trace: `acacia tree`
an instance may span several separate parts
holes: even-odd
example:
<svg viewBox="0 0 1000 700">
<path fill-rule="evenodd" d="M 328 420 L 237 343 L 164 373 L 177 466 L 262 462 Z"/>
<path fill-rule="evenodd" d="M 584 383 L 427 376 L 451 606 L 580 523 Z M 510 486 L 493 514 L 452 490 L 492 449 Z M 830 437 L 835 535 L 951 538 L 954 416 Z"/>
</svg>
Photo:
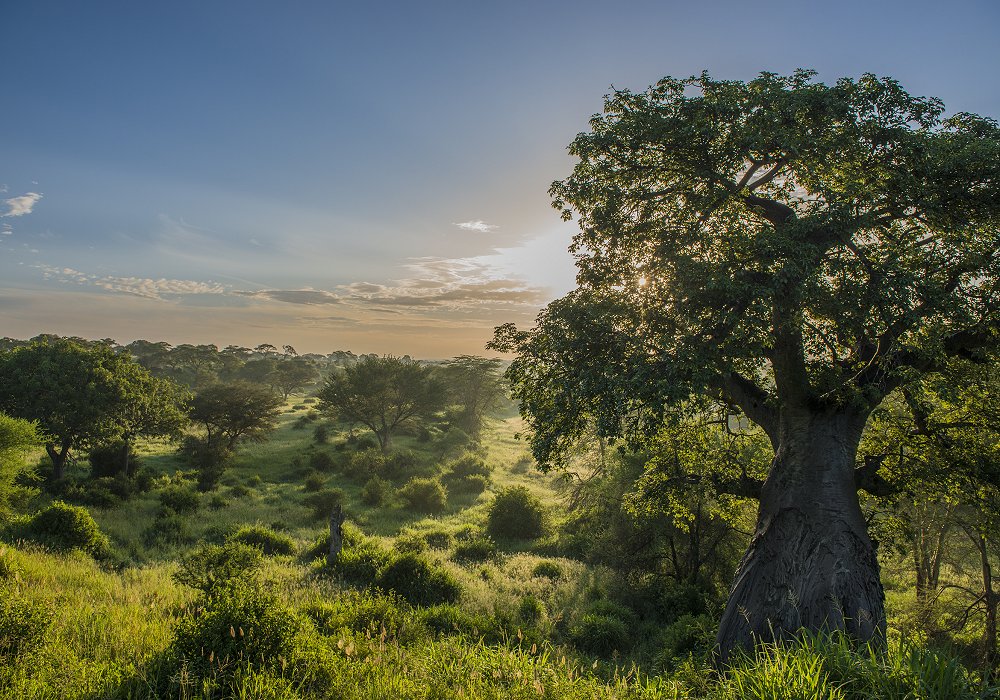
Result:
<svg viewBox="0 0 1000 700">
<path fill-rule="evenodd" d="M 392 435 L 407 423 L 418 417 L 427 417 L 443 407 L 445 399 L 444 385 L 433 375 L 431 369 L 398 357 L 368 355 L 356 364 L 349 366 L 342 372 L 330 376 L 318 394 L 321 408 L 342 420 L 365 425 L 374 433 L 383 452 L 389 451 Z"/>
<path fill-rule="evenodd" d="M 767 434 L 775 454 L 765 480 L 755 487 L 760 502 L 756 529 L 736 576 L 717 637 L 721 657 L 756 640 L 787 637 L 802 627 L 841 629 L 862 640 L 877 637 L 885 630 L 884 599 L 875 550 L 859 505 L 858 488 L 872 485 L 875 462 L 856 470 L 857 447 L 869 415 L 891 391 L 953 355 L 969 355 L 995 342 L 998 323 L 1000 130 L 994 121 L 963 113 L 944 119 L 941 101 L 910 96 L 895 81 L 868 75 L 826 86 L 801 69 L 788 78 L 765 73 L 750 82 L 665 78 L 644 92 L 616 91 L 569 148 L 578 161 L 570 177 L 551 186 L 555 206 L 580 222 L 572 247 L 578 263 L 578 289 L 544 309 L 530 333 L 506 325 L 497 329 L 492 348 L 518 353 L 508 375 L 534 432 L 532 447 L 540 463 L 553 465 L 592 419 L 602 435 L 641 442 L 659 429 L 665 414 L 695 395 L 712 397 L 740 410 Z"/>
<path fill-rule="evenodd" d="M 70 339 L 48 338 L 0 355 L 0 408 L 13 416 L 37 422 L 45 437 L 44 444 L 53 465 L 53 478 L 57 480 L 64 476 L 66 463 L 72 448 L 86 448 L 119 440 L 174 434 L 184 419 L 182 409 L 185 395 L 170 382 L 154 378 L 126 354 L 117 353 L 103 343 L 85 345 Z"/>
<path fill-rule="evenodd" d="M 460 355 L 446 362 L 440 370 L 446 383 L 450 399 L 461 408 L 456 418 L 460 428 L 474 438 L 479 435 L 486 415 L 500 407 L 506 395 L 506 391 L 501 374 L 502 360 L 468 355 Z"/>
</svg>

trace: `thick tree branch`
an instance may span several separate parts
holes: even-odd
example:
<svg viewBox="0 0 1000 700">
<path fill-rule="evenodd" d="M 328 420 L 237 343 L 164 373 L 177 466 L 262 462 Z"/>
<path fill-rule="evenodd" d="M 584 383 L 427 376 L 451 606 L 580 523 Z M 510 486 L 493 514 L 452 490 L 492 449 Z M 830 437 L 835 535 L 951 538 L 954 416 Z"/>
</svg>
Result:
<svg viewBox="0 0 1000 700">
<path fill-rule="evenodd" d="M 754 382 L 738 373 L 730 371 L 719 375 L 712 380 L 712 386 L 719 392 L 722 399 L 740 408 L 748 418 L 763 429 L 768 436 L 773 446 L 777 446 L 778 442 L 779 418 L 778 413 L 770 403 L 771 397 L 769 393 Z"/>
<path fill-rule="evenodd" d="M 897 488 L 876 473 L 887 456 L 886 454 L 865 456 L 863 466 L 856 468 L 854 474 L 856 488 L 878 497 L 886 497 L 891 496 L 898 492 Z"/>
<path fill-rule="evenodd" d="M 780 202 L 771 199 L 759 197 L 752 195 L 744 195 L 743 201 L 773 225 L 778 226 L 795 218 L 795 211 L 790 207 Z"/>
</svg>

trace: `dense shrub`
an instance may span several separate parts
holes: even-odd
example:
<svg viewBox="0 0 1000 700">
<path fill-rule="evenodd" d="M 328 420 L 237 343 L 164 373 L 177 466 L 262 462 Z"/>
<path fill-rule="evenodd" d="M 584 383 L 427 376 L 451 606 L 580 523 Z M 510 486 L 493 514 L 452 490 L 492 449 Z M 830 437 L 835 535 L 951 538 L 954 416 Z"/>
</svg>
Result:
<svg viewBox="0 0 1000 700">
<path fill-rule="evenodd" d="M 490 537 L 480 536 L 460 542 L 455 548 L 453 554 L 453 558 L 458 561 L 469 563 L 479 563 L 494 559 L 497 555 L 497 547 L 494 541 Z"/>
<path fill-rule="evenodd" d="M 627 651 L 630 646 L 630 636 L 626 622 L 619 618 L 590 613 L 586 613 L 570 631 L 570 638 L 574 645 L 583 651 L 591 654 L 608 657 L 614 653 Z"/>
<path fill-rule="evenodd" d="M 249 487 L 254 488 L 259 487 L 263 482 L 262 478 L 259 474 L 255 474 L 246 479 L 246 483 Z"/>
<path fill-rule="evenodd" d="M 525 487 L 519 486 L 502 490 L 495 497 L 489 508 L 487 523 L 487 529 L 493 536 L 517 539 L 535 539 L 544 534 L 544 509 L 539 498 Z"/>
<path fill-rule="evenodd" d="M 303 628 L 303 620 L 272 594 L 258 586 L 239 582 L 228 585 L 224 595 L 210 596 L 179 622 L 167 653 L 179 672 L 182 667 L 186 675 L 211 680 L 230 692 L 238 673 L 248 668 L 280 671 L 297 653 L 296 637 Z M 177 695 L 169 690 L 163 695 Z"/>
<path fill-rule="evenodd" d="M 486 644 L 493 645 L 505 642 L 506 632 L 502 625 L 494 618 L 468 611 L 454 604 L 441 604 L 421 609 L 420 615 L 423 622 L 433 633 L 446 635 L 461 634 L 473 640 L 480 640 Z"/>
<path fill-rule="evenodd" d="M 321 490 L 326 484 L 326 477 L 318 471 L 313 471 L 306 475 L 303 484 L 304 490 L 308 492 L 316 492 Z"/>
<path fill-rule="evenodd" d="M 78 549 L 94 554 L 101 553 L 107 546 L 107 540 L 88 511 L 84 507 L 70 505 L 60 501 L 55 501 L 51 505 L 35 514 L 27 525 L 27 531 L 32 538 L 50 548 L 59 551 Z"/>
<path fill-rule="evenodd" d="M 391 490 L 391 485 L 388 481 L 377 476 L 374 476 L 366 482 L 361 492 L 360 497 L 363 504 L 373 507 L 381 506 L 387 499 Z"/>
<path fill-rule="evenodd" d="M 659 672 L 670 672 L 681 662 L 693 653 L 704 658 L 714 646 L 715 619 L 708 615 L 692 615 L 688 614 L 680 617 L 663 629 L 660 635 L 659 649 L 654 664 Z"/>
<path fill-rule="evenodd" d="M 197 472 L 197 480 L 199 491 L 213 491 L 218 485 L 226 468 L 231 455 L 230 451 L 218 441 L 211 441 L 197 436 L 189 435 L 183 440 L 181 452 L 188 462 Z"/>
<path fill-rule="evenodd" d="M 172 576 L 179 583 L 189 586 L 206 594 L 210 594 L 238 580 L 250 583 L 255 582 L 263 562 L 263 554 L 260 549 L 238 541 L 229 541 L 221 545 L 203 545 L 193 550 L 181 559 L 178 570 Z"/>
<path fill-rule="evenodd" d="M 488 480 L 491 475 L 491 471 L 482 458 L 472 453 L 468 453 L 450 463 L 447 467 L 444 479 L 449 482 L 461 480 L 467 477 L 474 476 L 482 476 Z"/>
<path fill-rule="evenodd" d="M 227 539 L 231 541 L 238 542 L 258 548 L 266 555 L 292 555 L 295 550 L 294 541 L 287 535 L 276 532 L 262 525 L 247 525 L 240 528 Z"/>
<path fill-rule="evenodd" d="M 484 492 L 489 485 L 489 478 L 479 475 L 471 475 L 449 482 L 449 488 L 457 493 L 468 494 L 478 494 Z"/>
<path fill-rule="evenodd" d="M 230 495 L 234 498 L 241 499 L 249 497 L 252 493 L 252 490 L 243 484 L 238 483 L 230 486 Z"/>
<path fill-rule="evenodd" d="M 359 543 L 348 546 L 346 542 L 334 566 L 333 570 L 339 578 L 347 583 L 361 587 L 367 587 L 373 585 L 378 578 L 380 573 L 392 560 L 392 554 L 375 541 L 367 539 Z"/>
<path fill-rule="evenodd" d="M 147 545 L 151 546 L 162 545 L 179 545 L 192 542 L 194 538 L 187 520 L 184 516 L 170 510 L 165 510 L 158 514 L 154 521 L 143 532 L 143 538 Z"/>
<path fill-rule="evenodd" d="M 549 561 L 541 561 L 532 569 L 532 576 L 537 577 L 546 578 L 554 580 L 561 578 L 563 573 L 562 569 L 557 563 Z"/>
<path fill-rule="evenodd" d="M 392 545 L 397 552 L 407 554 L 419 554 L 427 551 L 428 547 L 425 539 L 413 533 L 408 533 L 397 537 Z"/>
<path fill-rule="evenodd" d="M 380 573 L 376 581 L 377 586 L 387 591 L 394 591 L 413 605 L 429 606 L 444 603 L 455 603 L 461 595 L 461 586 L 447 571 L 438 566 L 434 565 L 418 555 L 407 554 L 389 563 Z"/>
<path fill-rule="evenodd" d="M 344 500 L 344 493 L 342 489 L 326 488 L 307 495 L 303 500 L 303 504 L 311 509 L 315 519 L 325 519 L 329 518 L 334 508 L 339 505 L 342 505 Z"/>
<path fill-rule="evenodd" d="M 318 444 L 324 444 L 328 442 L 330 433 L 330 429 L 328 425 L 321 423 L 316 425 L 313 432 L 313 440 Z"/>
<path fill-rule="evenodd" d="M 519 621 L 529 625 L 536 625 L 544 619 L 546 615 L 546 610 L 544 605 L 539 599 L 532 595 L 526 595 L 521 600 L 518 606 L 517 616 Z"/>
<path fill-rule="evenodd" d="M 348 591 L 341 592 L 332 602 L 311 602 L 302 607 L 301 611 L 312 620 L 317 630 L 324 635 L 340 634 L 345 628 L 359 634 L 380 635 L 384 629 L 387 640 L 406 643 L 414 640 L 420 634 L 414 614 L 409 604 L 394 594 L 369 591 Z"/>
<path fill-rule="evenodd" d="M 162 506 L 178 514 L 184 515 L 193 513 L 197 511 L 200 505 L 200 494 L 196 491 L 188 487 L 177 485 L 171 485 L 164 488 L 159 495 L 159 500 Z"/>
<path fill-rule="evenodd" d="M 309 466 L 314 470 L 320 472 L 331 472 L 336 466 L 336 461 L 329 453 L 322 451 L 317 451 L 310 454 L 309 461 Z"/>
<path fill-rule="evenodd" d="M 454 541 L 454 537 L 450 532 L 443 530 L 433 530 L 424 533 L 423 537 L 430 548 L 439 549 L 449 549 Z"/>
<path fill-rule="evenodd" d="M 399 490 L 399 495 L 409 509 L 424 513 L 439 513 L 444 510 L 447 502 L 447 492 L 439 481 L 428 478 L 414 478 Z"/>
</svg>

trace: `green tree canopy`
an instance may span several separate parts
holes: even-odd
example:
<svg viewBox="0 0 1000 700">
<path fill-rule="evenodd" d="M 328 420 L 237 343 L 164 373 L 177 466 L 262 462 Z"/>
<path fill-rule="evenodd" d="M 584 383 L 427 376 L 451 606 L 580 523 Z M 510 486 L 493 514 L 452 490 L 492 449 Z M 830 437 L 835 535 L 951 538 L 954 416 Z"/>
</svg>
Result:
<svg viewBox="0 0 1000 700">
<path fill-rule="evenodd" d="M 506 388 L 502 380 L 501 369 L 503 361 L 499 359 L 468 355 L 460 355 L 445 363 L 441 370 L 443 378 L 447 385 L 449 400 L 460 407 L 457 421 L 461 429 L 472 437 L 478 436 L 485 418 L 489 413 L 498 409 L 506 397 Z"/>
<path fill-rule="evenodd" d="M 391 356 L 378 357 L 370 354 L 357 363 L 330 377 L 318 394 L 321 408 L 342 420 L 362 424 L 373 431 L 383 451 L 389 450 L 392 436 L 407 423 L 419 417 L 427 417 L 443 407 L 445 402 L 445 387 L 430 369 L 415 362 Z"/>
<path fill-rule="evenodd" d="M 91 344 L 86 346 L 71 340 L 53 338 L 31 344 L 0 355 L 0 408 L 13 416 L 37 422 L 45 437 L 45 446 L 54 466 L 54 478 L 61 479 L 71 448 L 84 448 L 113 441 L 174 434 L 185 419 L 182 411 L 185 394 L 168 381 L 154 378 L 126 354 L 114 352 L 107 344 Z"/>
<path fill-rule="evenodd" d="M 27 451 L 39 445 L 41 440 L 37 432 L 35 424 L 0 413 L 0 516 L 4 516 L 9 508 L 11 496 L 15 489 L 15 478 L 24 466 L 24 458 Z"/>
<path fill-rule="evenodd" d="M 208 443 L 231 453 L 241 441 L 263 441 L 274 428 L 284 400 L 268 387 L 242 381 L 235 382 L 210 384 L 198 392 L 191 403 L 191 419 L 204 427 Z"/>
<path fill-rule="evenodd" d="M 994 121 L 963 112 L 944 119 L 941 101 L 911 96 L 894 81 L 869 75 L 822 85 L 807 70 L 785 77 L 765 73 L 750 82 L 665 78 L 644 92 L 616 91 L 569 148 L 578 161 L 570 177 L 551 186 L 555 206 L 580 223 L 572 247 L 579 267 L 578 288 L 543 311 L 533 332 L 499 327 L 492 347 L 518 354 L 508 374 L 534 432 L 532 449 L 543 464 L 555 464 L 595 418 L 600 434 L 642 443 L 658 431 L 667 413 L 697 395 L 737 408 L 766 432 L 776 455 L 761 489 L 757 530 L 739 570 L 718 635 L 722 656 L 757 639 L 791 635 L 801 626 L 842 628 L 863 639 L 884 629 L 884 601 L 874 549 L 858 504 L 855 457 L 868 415 L 892 390 L 939 365 L 947 356 L 970 356 L 995 342 L 1000 314 L 1000 195 L 1000 130 Z"/>
</svg>

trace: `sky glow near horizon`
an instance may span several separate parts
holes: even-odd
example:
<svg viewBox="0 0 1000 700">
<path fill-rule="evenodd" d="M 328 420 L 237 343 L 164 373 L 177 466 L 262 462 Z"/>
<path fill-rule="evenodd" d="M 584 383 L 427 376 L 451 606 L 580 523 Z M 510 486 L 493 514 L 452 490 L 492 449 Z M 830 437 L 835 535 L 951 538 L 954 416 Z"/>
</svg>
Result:
<svg viewBox="0 0 1000 700">
<path fill-rule="evenodd" d="M 565 148 L 613 87 L 640 90 L 666 74 L 681 77 L 707 70 L 715 77 L 747 80 L 764 70 L 785 74 L 799 67 L 815 68 L 824 82 L 868 72 L 895 77 L 911 94 L 940 96 L 949 110 L 1000 117 L 999 5 L 991 0 L 843 2 L 834 7 L 817 2 L 624 2 L 614 7 L 587 1 L 495 4 L 387 2 L 371 8 L 315 1 L 280 7 L 264 2 L 80 3 L 38 1 L 7 4 L 0 12 L 0 59 L 5 69 L 5 107 L 0 112 L 0 336 L 27 338 L 39 333 L 225 345 L 291 344 L 300 352 L 331 352 L 338 349 L 440 358 L 482 352 L 494 326 L 510 321 L 529 327 L 540 307 L 573 287 L 573 259 L 566 251 L 575 228 L 549 206 L 548 186 L 573 168 Z"/>
</svg>

